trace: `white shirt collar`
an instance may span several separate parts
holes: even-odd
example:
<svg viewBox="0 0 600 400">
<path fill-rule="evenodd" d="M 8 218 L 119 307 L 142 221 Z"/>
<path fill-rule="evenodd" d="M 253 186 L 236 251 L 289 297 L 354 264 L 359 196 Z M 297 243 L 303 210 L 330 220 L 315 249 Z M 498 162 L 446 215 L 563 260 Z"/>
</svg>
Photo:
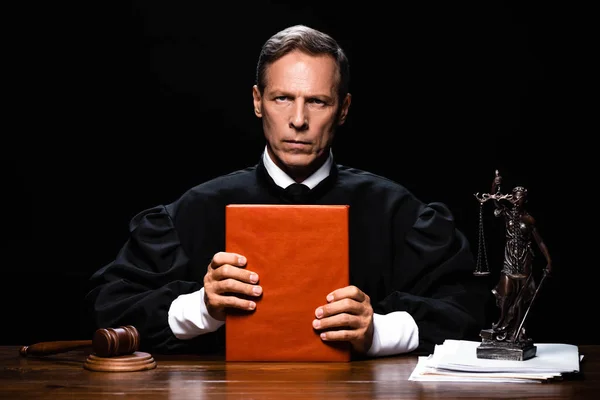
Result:
<svg viewBox="0 0 600 400">
<path fill-rule="evenodd" d="M 278 186 L 285 188 L 295 182 L 292 178 L 288 175 L 275 164 L 270 157 L 266 148 L 263 153 L 263 162 L 267 172 Z M 306 185 L 311 189 L 318 185 L 319 183 L 329 175 L 330 170 L 333 160 L 333 156 L 330 148 L 330 153 L 325 163 L 321 167 L 305 180 L 302 183 Z"/>
</svg>

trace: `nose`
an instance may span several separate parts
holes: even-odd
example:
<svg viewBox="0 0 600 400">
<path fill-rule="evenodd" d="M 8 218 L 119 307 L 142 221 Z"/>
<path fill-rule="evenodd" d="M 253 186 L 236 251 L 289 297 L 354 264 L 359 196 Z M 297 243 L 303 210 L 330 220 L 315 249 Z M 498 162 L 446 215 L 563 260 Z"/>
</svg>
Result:
<svg viewBox="0 0 600 400">
<path fill-rule="evenodd" d="M 303 101 L 297 101 L 294 108 L 293 113 L 291 116 L 289 126 L 296 130 L 306 130 L 308 127 L 308 122 L 307 115 L 305 109 L 305 105 Z"/>
</svg>

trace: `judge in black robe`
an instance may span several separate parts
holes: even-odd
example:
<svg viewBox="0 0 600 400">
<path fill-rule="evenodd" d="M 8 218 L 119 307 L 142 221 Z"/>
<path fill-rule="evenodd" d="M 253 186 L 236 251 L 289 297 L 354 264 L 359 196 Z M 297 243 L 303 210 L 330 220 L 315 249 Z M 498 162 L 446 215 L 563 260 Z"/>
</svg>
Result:
<svg viewBox="0 0 600 400">
<path fill-rule="evenodd" d="M 96 327 L 113 327 L 132 324 L 140 331 L 142 349 L 160 353 L 197 353 L 223 351 L 225 326 L 215 331 L 183 340 L 176 337 L 168 324 L 169 307 L 178 296 L 201 290 L 206 270 L 214 254 L 225 249 L 225 207 L 230 204 L 285 204 L 300 202 L 308 204 L 349 205 L 350 281 L 370 297 L 374 313 L 382 315 L 398 311 L 410 313 L 418 328 L 418 345 L 414 353 L 427 354 L 446 339 L 476 338 L 484 323 L 484 306 L 488 292 L 487 287 L 473 275 L 474 261 L 465 236 L 456 228 L 453 215 L 443 203 L 424 203 L 398 183 L 371 173 L 332 163 L 328 176 L 302 198 L 295 198 L 274 183 L 261 158 L 256 166 L 216 178 L 192 188 L 171 204 L 155 206 L 136 215 L 130 223 L 130 237 L 113 261 L 96 272 L 91 279 L 92 288 L 87 297 Z"/>
<path fill-rule="evenodd" d="M 157 206 L 140 213 L 130 223 L 131 236 L 114 260 L 94 274 L 88 298 L 96 327 L 133 325 L 139 330 L 141 347 L 154 352 L 198 352 L 222 350 L 225 308 L 237 293 L 256 288 L 246 282 L 250 271 L 235 270 L 232 254 L 218 254 L 225 250 L 225 207 L 230 204 L 266 204 L 299 203 L 349 206 L 350 288 L 332 288 L 335 300 L 315 310 L 314 328 L 323 330 L 324 340 L 348 340 L 359 354 L 379 356 L 411 351 L 429 353 L 445 339 L 475 337 L 483 325 L 484 297 L 489 294 L 486 287 L 473 276 L 474 262 L 464 235 L 457 230 L 450 210 L 441 203 L 424 204 L 400 185 L 388 179 L 334 163 L 331 148 L 336 130 L 346 119 L 351 100 L 349 89 L 349 64 L 344 52 L 331 36 L 298 24 L 276 33 L 263 46 L 258 62 L 256 83 L 253 87 L 254 112 L 262 121 L 266 150 L 256 166 L 216 178 L 192 188 L 171 204 Z M 304 196 L 290 194 L 285 190 L 291 182 L 306 184 L 312 190 Z M 337 330 L 343 318 L 346 329 Z"/>
</svg>

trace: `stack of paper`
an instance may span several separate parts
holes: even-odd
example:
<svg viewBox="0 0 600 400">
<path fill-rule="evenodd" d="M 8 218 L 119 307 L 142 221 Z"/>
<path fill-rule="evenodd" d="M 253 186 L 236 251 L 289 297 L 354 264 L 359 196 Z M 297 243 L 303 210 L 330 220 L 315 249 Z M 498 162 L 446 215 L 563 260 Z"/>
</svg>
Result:
<svg viewBox="0 0 600 400">
<path fill-rule="evenodd" d="M 445 381 L 468 382 L 541 382 L 558 379 L 562 379 L 565 374 L 578 373 L 580 364 L 579 348 L 575 345 L 554 343 L 536 343 L 537 351 L 535 357 L 522 361 L 487 359 L 477 358 L 476 350 L 480 343 L 475 341 L 447 340 L 442 344 L 435 347 L 433 354 L 427 357 L 419 357 L 417 365 L 408 379 L 412 381 Z"/>
</svg>

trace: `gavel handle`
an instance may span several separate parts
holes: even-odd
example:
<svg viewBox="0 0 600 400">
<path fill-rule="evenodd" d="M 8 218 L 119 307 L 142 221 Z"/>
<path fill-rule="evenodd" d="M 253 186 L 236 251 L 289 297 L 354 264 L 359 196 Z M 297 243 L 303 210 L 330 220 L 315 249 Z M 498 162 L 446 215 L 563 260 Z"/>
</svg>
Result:
<svg viewBox="0 0 600 400">
<path fill-rule="evenodd" d="M 42 342 L 27 346 L 22 346 L 19 352 L 23 356 L 42 356 L 61 353 L 88 347 L 92 347 L 92 340 L 78 340 L 73 341 L 64 341 Z"/>
</svg>

